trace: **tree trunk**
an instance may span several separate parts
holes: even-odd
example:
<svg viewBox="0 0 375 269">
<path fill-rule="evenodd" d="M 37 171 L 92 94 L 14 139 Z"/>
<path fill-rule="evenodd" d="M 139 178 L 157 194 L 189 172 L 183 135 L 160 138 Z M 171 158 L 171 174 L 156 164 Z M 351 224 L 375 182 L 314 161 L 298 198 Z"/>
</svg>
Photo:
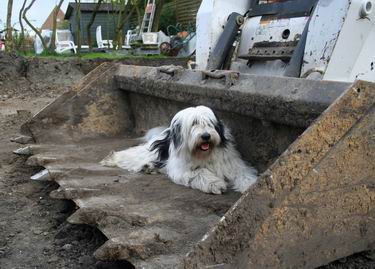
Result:
<svg viewBox="0 0 375 269">
<path fill-rule="evenodd" d="M 81 24 L 80 19 L 81 17 L 80 2 L 81 4 L 80 0 L 75 0 L 76 6 L 76 38 L 77 50 L 77 54 L 80 54 L 81 46 Z"/>
<path fill-rule="evenodd" d="M 98 0 L 98 1 L 94 9 L 91 17 L 89 22 L 86 27 L 88 42 L 90 53 L 92 50 L 92 45 L 91 28 L 93 23 L 94 23 L 96 16 L 97 13 L 100 7 L 103 0 Z"/>
<path fill-rule="evenodd" d="M 57 17 L 60 10 L 62 3 L 63 5 L 64 0 L 60 0 L 57 6 L 55 6 L 53 14 L 53 22 L 52 35 L 51 39 L 50 48 L 51 52 L 54 52 L 56 48 L 56 44 L 55 43 L 56 39 L 57 23 Z"/>
<path fill-rule="evenodd" d="M 6 51 L 10 52 L 11 51 L 13 50 L 13 39 L 12 35 L 13 29 L 11 21 L 13 4 L 13 0 L 8 0 L 7 13 L 6 30 L 8 31 L 6 32 L 5 45 Z"/>
<path fill-rule="evenodd" d="M 47 51 L 48 49 L 47 45 L 41 34 L 41 33 L 37 28 L 33 26 L 29 20 L 27 19 L 26 15 L 28 11 L 32 6 L 36 0 L 31 0 L 30 4 L 25 9 L 23 13 L 23 18 L 27 24 L 36 34 L 40 39 L 41 40 L 44 51 Z"/>
<path fill-rule="evenodd" d="M 23 4 L 19 12 L 19 22 L 21 30 L 19 41 L 18 48 L 18 50 L 22 52 L 23 53 L 25 53 L 24 41 L 24 37 L 25 33 L 23 24 L 22 19 L 22 14 L 25 8 L 27 0 L 24 0 Z"/>
<path fill-rule="evenodd" d="M 140 31 L 140 28 L 142 24 L 142 15 L 141 13 L 139 4 L 137 2 L 136 9 L 137 21 L 137 25 L 139 28 Z M 141 32 L 139 31 L 137 33 L 138 34 Z"/>
<path fill-rule="evenodd" d="M 118 15 L 117 24 L 115 31 L 114 45 L 114 49 L 118 50 L 119 49 L 121 48 L 121 39 L 122 31 L 121 24 L 122 26 L 123 17 L 125 17 L 125 14 L 127 10 L 128 5 L 131 2 L 132 1 L 128 1 L 128 4 L 127 4 L 125 4 L 125 0 L 120 0 L 120 6 Z"/>
<path fill-rule="evenodd" d="M 123 14 L 121 21 L 116 30 L 116 31 L 117 49 L 121 49 L 124 42 L 123 37 L 124 37 L 123 33 L 123 29 L 125 25 L 136 10 L 136 6 L 133 6 L 129 13 L 127 15 Z M 131 1 L 127 2 L 130 3 L 130 2 Z"/>
<path fill-rule="evenodd" d="M 156 8 L 153 23 L 151 32 L 157 32 L 159 31 L 160 19 L 162 11 L 163 6 L 164 4 L 164 0 L 156 0 Z"/>
<path fill-rule="evenodd" d="M 141 27 L 144 14 L 145 10 L 145 2 L 141 0 L 137 0 L 135 4 L 135 8 L 137 19 L 137 26 L 138 28 L 136 33 L 139 34 L 143 31 L 142 30 Z"/>
</svg>

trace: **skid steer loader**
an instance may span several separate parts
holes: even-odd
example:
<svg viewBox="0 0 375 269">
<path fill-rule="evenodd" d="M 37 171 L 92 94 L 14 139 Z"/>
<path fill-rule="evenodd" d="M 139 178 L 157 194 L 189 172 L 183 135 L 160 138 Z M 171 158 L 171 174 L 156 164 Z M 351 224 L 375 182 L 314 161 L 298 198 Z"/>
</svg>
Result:
<svg viewBox="0 0 375 269">
<path fill-rule="evenodd" d="M 25 136 L 15 140 L 26 144 L 14 153 L 30 155 L 26 164 L 45 168 L 31 179 L 56 181 L 61 186 L 50 194 L 53 198 L 74 200 L 79 209 L 68 218 L 71 223 L 94 225 L 109 239 L 95 253 L 96 258 L 103 261 L 126 260 L 138 268 L 314 268 L 343 257 L 375 247 L 375 91 L 373 63 L 375 59 L 373 48 L 375 37 L 373 2 L 356 0 L 284 1 L 267 0 L 251 1 L 203 0 L 197 19 L 197 34 L 196 71 L 171 66 L 147 67 L 104 63 L 85 77 L 70 91 L 65 93 L 23 125 L 21 131 Z M 98 162 L 112 150 L 118 150 L 137 144 L 137 138 L 150 128 L 168 124 L 173 115 L 181 109 L 193 105 L 206 105 L 212 108 L 231 129 L 243 158 L 254 164 L 260 173 L 257 182 L 242 195 L 230 191 L 222 195 L 211 195 L 174 184 L 163 175 L 133 174 L 121 169 L 100 166 Z"/>
</svg>

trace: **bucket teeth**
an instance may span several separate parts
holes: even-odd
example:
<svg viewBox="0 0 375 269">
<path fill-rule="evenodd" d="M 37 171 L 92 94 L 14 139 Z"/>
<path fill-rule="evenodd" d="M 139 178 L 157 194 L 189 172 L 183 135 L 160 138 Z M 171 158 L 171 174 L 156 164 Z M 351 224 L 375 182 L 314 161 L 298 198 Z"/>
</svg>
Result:
<svg viewBox="0 0 375 269">
<path fill-rule="evenodd" d="M 14 154 L 21 155 L 32 155 L 33 153 L 32 148 L 30 146 L 26 146 L 26 147 L 19 148 L 13 151 Z"/>
<path fill-rule="evenodd" d="M 55 190 L 50 193 L 50 197 L 54 199 L 67 199 L 71 200 L 84 197 L 90 195 L 94 195 L 94 193 L 99 192 L 100 192 L 100 189 L 90 188 L 64 188 L 60 187 L 59 189 Z"/>
<path fill-rule="evenodd" d="M 151 257 L 168 253 L 173 245 L 173 241 L 178 240 L 181 236 L 173 231 L 156 227 L 151 227 L 149 228 L 129 229 L 120 237 L 111 238 L 94 253 L 95 257 L 100 260 L 121 260 L 126 259 L 131 261 L 134 263 L 137 259 L 144 260 Z"/>
<path fill-rule="evenodd" d="M 29 157 L 27 161 L 26 162 L 27 165 L 32 166 L 46 166 L 46 165 L 57 161 L 58 159 L 58 158 L 50 156 L 35 155 L 30 157 Z"/>
<path fill-rule="evenodd" d="M 95 251 L 94 256 L 99 260 L 129 260 L 136 257 L 143 259 L 147 259 L 147 250 L 146 245 L 139 242 L 134 241 L 125 243 L 119 241 L 115 238 L 109 240 L 103 245 Z"/>
<path fill-rule="evenodd" d="M 11 139 L 10 141 L 13 142 L 21 144 L 27 144 L 32 143 L 34 142 L 33 138 L 29 136 L 22 135 Z"/>
<path fill-rule="evenodd" d="M 49 171 L 46 169 L 43 170 L 32 176 L 31 175 L 31 180 L 40 181 L 50 181 L 51 179 Z"/>
<path fill-rule="evenodd" d="M 84 204 L 88 202 L 83 199 L 77 199 L 77 205 L 81 208 L 78 210 L 68 218 L 68 222 L 75 224 L 87 224 L 94 225 L 99 227 L 103 226 L 104 227 L 108 225 L 117 225 L 116 227 L 119 228 L 118 224 L 121 223 L 125 228 L 132 227 L 142 227 L 146 225 L 151 224 L 154 220 L 146 214 L 139 214 L 139 212 L 130 211 L 124 210 L 120 212 L 111 210 L 108 208 L 104 208 L 84 207 Z M 110 237 L 113 233 L 113 231 L 108 229 L 102 232 Z M 93 199 L 90 199 L 92 203 Z"/>
<path fill-rule="evenodd" d="M 177 255 L 161 255 L 150 258 L 146 261 L 142 260 L 136 260 L 132 261 L 132 263 L 136 268 L 149 269 L 172 269 L 179 268 L 179 264 L 181 263 L 181 258 Z M 212 269 L 224 269 L 224 267 L 212 267 Z M 207 269 L 211 269 L 211 267 L 206 267 Z"/>
<path fill-rule="evenodd" d="M 99 219 L 100 219 L 104 218 L 107 214 L 103 211 L 99 209 L 91 208 L 80 208 L 72 214 L 67 220 L 69 223 L 74 224 L 84 224 L 97 225 Z"/>
<path fill-rule="evenodd" d="M 20 155 L 34 155 L 45 152 L 49 150 L 50 150 L 50 146 L 46 145 L 40 145 L 30 144 L 13 151 L 13 153 Z"/>
</svg>

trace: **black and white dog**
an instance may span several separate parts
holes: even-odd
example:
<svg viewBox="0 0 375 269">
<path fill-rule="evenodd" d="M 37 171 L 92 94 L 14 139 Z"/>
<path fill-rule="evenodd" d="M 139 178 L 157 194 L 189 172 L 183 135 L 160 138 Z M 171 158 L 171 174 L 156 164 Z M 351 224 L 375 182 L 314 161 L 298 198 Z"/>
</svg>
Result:
<svg viewBox="0 0 375 269">
<path fill-rule="evenodd" d="M 139 172 L 143 170 L 159 171 L 167 175 L 174 183 L 190 187 L 208 193 L 221 194 L 230 186 L 236 191 L 243 192 L 256 181 L 256 170 L 244 162 L 235 147 L 234 141 L 228 129 L 216 116 L 210 108 L 202 106 L 187 108 L 178 112 L 173 118 L 168 128 L 158 127 L 150 130 L 144 138 L 146 143 L 118 152 L 113 152 L 100 162 L 104 166 L 116 166 L 134 172 Z"/>
</svg>

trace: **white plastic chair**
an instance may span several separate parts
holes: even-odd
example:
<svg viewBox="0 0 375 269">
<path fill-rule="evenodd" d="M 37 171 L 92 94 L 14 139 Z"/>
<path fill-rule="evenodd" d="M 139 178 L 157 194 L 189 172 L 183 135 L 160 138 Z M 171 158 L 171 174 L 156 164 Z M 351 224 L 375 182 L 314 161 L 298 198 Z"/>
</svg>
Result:
<svg viewBox="0 0 375 269">
<path fill-rule="evenodd" d="M 57 30 L 56 33 L 56 38 L 55 42 L 56 46 L 56 50 L 54 50 L 58 53 L 63 53 L 68 51 L 72 51 L 75 53 L 77 53 L 77 47 L 74 42 L 73 39 L 71 32 L 68 30 Z"/>
<path fill-rule="evenodd" d="M 128 49 L 130 49 L 131 48 L 130 43 L 135 39 L 138 37 L 138 29 L 134 29 L 136 30 L 128 30 L 126 35 L 125 38 L 125 46 L 124 44 L 123 48 Z"/>
<path fill-rule="evenodd" d="M 98 25 L 96 29 L 96 39 L 98 47 L 99 48 L 113 48 L 113 41 L 111 40 L 103 40 L 102 37 L 101 29 L 101 25 Z"/>
</svg>

